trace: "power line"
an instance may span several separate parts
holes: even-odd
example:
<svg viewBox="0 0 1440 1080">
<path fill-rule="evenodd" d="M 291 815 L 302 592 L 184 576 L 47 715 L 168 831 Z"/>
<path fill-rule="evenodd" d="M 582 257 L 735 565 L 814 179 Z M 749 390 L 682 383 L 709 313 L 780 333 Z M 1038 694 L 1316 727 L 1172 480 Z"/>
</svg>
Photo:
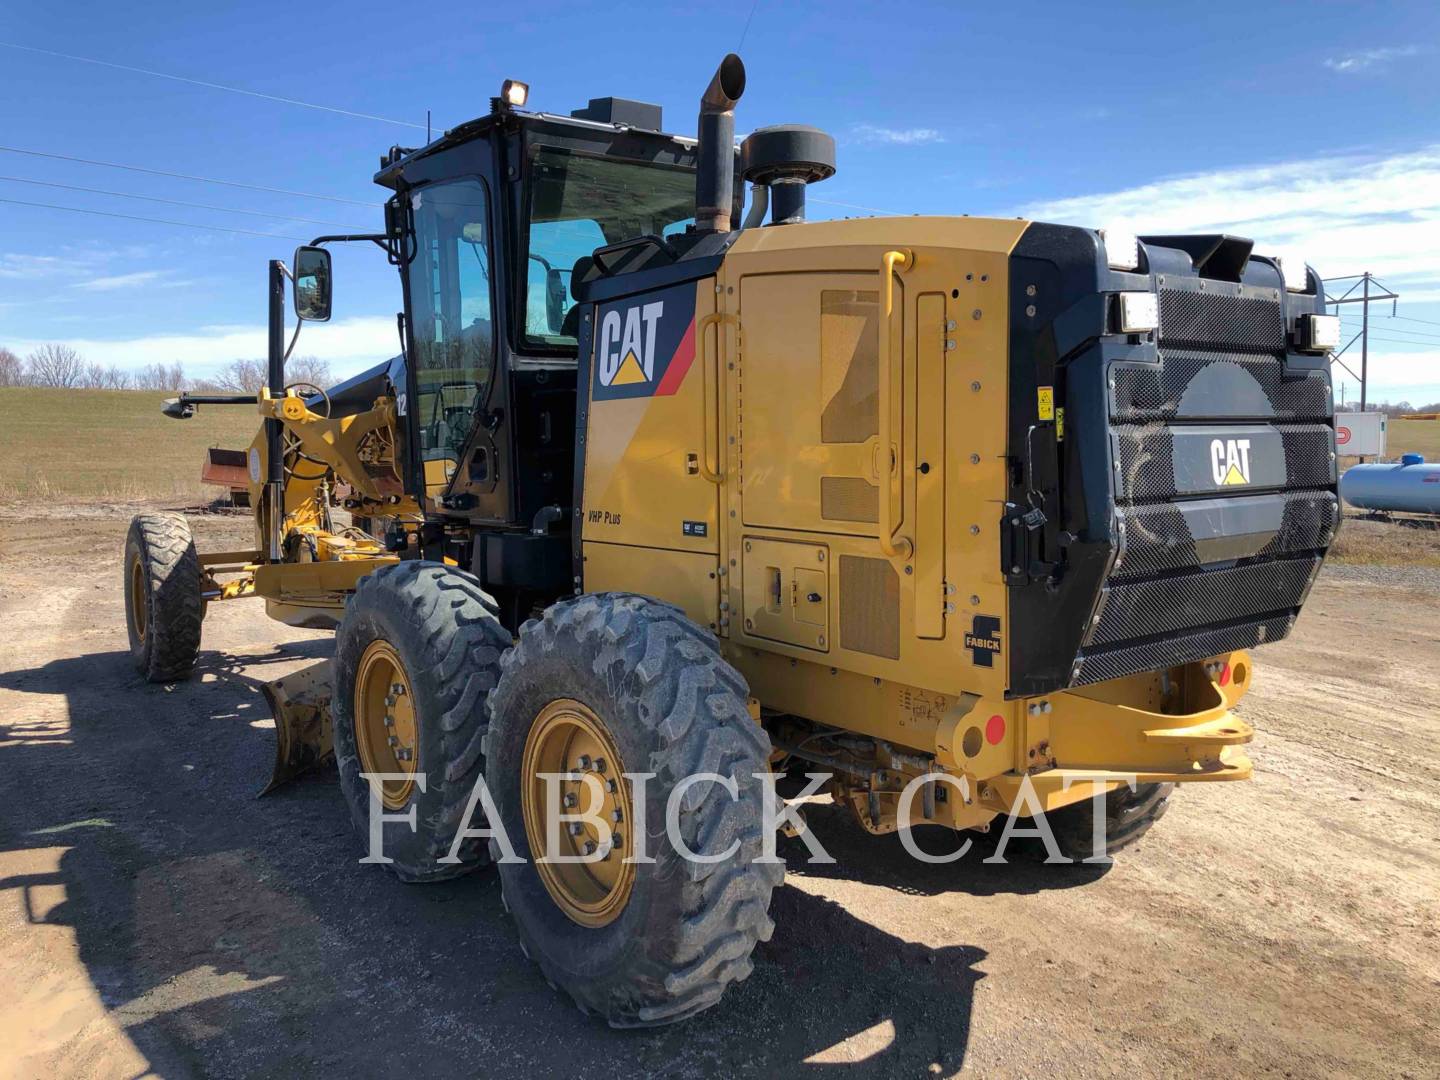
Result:
<svg viewBox="0 0 1440 1080">
<path fill-rule="evenodd" d="M 42 208 L 156 224 L 160 224 L 273 239 L 283 239 L 296 240 L 305 244 L 310 238 L 284 234 L 268 233 L 264 232 L 154 218 L 44 203 L 12 199 L 0 197 L 0 203 Z"/>
<path fill-rule="evenodd" d="M 1424 323 L 1429 325 L 1440 326 L 1440 321 L 1430 320 L 1406 316 L 1392 315 L 1382 315 L 1376 316 L 1381 318 L 1402 320 L 1419 323 Z"/>
<path fill-rule="evenodd" d="M 889 216 L 904 216 L 900 212 L 845 202 L 836 201 L 818 197 L 808 196 L 809 201 L 822 204 L 864 211 Z"/>
<path fill-rule="evenodd" d="M 1404 337 L 1412 337 L 1432 341 L 1440 341 L 1440 336 L 1433 331 L 1413 330 L 1408 328 L 1391 326 L 1386 326 L 1371 330 L 1371 334 L 1380 333 L 1394 335 L 1400 335 Z M 1355 322 L 1351 321 L 1348 325 L 1353 327 Z"/>
<path fill-rule="evenodd" d="M 1372 329 L 1370 335 L 1372 340 L 1393 344 L 1403 344 L 1420 346 L 1433 345 L 1440 345 L 1440 339 L 1413 339 L 1389 337 Z"/>
<path fill-rule="evenodd" d="M 299 106 L 335 114 L 424 130 L 425 125 L 308 102 L 238 87 L 230 86 L 158 71 L 8 42 L 0 42 L 2 47 L 151 76 L 291 105 Z"/>
<path fill-rule="evenodd" d="M 320 219 L 314 219 L 268 212 L 203 204 L 140 194 L 93 188 L 34 179 L 0 175 L 0 181 L 22 183 L 80 192 L 140 200 L 197 209 L 322 225 L 363 232 L 364 227 Z"/>
<path fill-rule="evenodd" d="M 159 170 L 119 163 L 0 145 L 0 151 L 50 159 L 125 170 L 139 173 L 219 185 L 294 197 L 308 198 L 374 208 L 374 202 L 319 194 L 280 189 L 246 183 Z"/>
</svg>

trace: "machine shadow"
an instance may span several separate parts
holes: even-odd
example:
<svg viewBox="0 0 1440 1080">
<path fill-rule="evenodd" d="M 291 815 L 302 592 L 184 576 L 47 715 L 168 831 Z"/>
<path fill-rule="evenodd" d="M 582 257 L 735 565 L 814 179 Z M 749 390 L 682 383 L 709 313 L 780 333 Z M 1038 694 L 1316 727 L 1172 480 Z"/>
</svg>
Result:
<svg viewBox="0 0 1440 1080">
<path fill-rule="evenodd" d="M 878 836 L 865 832 L 848 809 L 838 804 L 812 803 L 804 807 L 807 826 L 834 862 L 810 861 L 808 849 L 800 839 L 782 840 L 778 851 L 786 857 L 788 873 L 811 878 L 856 881 L 910 895 L 927 896 L 955 893 L 982 896 L 1005 894 L 1028 895 L 1050 890 L 1074 888 L 1094 883 L 1109 872 L 1110 866 L 1097 864 L 1045 864 L 1046 853 L 1039 841 L 1016 835 L 1002 849 L 1000 838 L 1005 818 L 997 818 L 989 833 L 957 832 L 943 826 L 918 826 L 912 833 L 917 848 L 930 857 L 951 859 L 943 863 L 922 861 L 912 856 L 905 848 L 898 833 Z M 1004 863 L 984 861 L 998 855 L 1004 858 Z M 1021 820 L 1022 830 L 1030 824 Z"/>
<path fill-rule="evenodd" d="M 0 877 L 0 891 L 16 891 L 30 924 L 72 928 L 81 960 L 100 1000 L 155 1070 L 171 1074 L 311 1075 L 391 1064 L 426 1074 L 473 1073 L 482 1051 L 495 1057 L 488 1076 L 596 1069 L 619 1075 L 677 1072 L 735 1075 L 820 1071 L 892 1076 L 956 1070 L 964 1063 L 982 949 L 967 944 L 936 949 L 886 932 L 803 886 L 803 879 L 846 878 L 924 896 L 951 890 L 983 892 L 1019 866 L 978 871 L 985 888 L 974 885 L 975 866 L 930 867 L 911 860 L 891 839 L 865 836 L 837 807 L 810 812 L 811 825 L 840 863 L 808 865 L 799 840 L 781 845 L 794 879 L 772 899 L 775 936 L 756 950 L 754 974 L 699 1020 L 671 1028 L 618 1032 L 581 1017 L 522 955 L 489 871 L 432 886 L 405 886 L 375 867 L 356 865 L 361 849 L 333 780 L 322 772 L 257 801 L 274 750 L 255 668 L 324 656 L 331 643 L 317 638 L 250 655 L 207 651 L 192 681 L 162 688 L 138 680 L 124 651 L 53 661 L 39 668 L 0 673 L 0 689 L 65 697 L 69 723 L 21 720 L 0 730 L 0 774 L 14 779 L 13 810 L 0 825 L 0 846 L 11 866 L 33 865 L 43 852 L 60 853 L 50 865 Z M 139 711 L 116 712 L 121 697 L 140 699 Z M 408 1017 L 405 1040 L 392 1033 L 396 1016 Z M 64 895 L 48 906 L 36 897 Z"/>
</svg>

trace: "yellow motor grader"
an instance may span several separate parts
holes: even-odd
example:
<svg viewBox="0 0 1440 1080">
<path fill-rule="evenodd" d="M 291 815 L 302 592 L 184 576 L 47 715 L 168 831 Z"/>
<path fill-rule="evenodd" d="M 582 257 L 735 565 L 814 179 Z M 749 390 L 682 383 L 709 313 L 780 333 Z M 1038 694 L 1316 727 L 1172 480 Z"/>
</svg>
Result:
<svg viewBox="0 0 1440 1080">
<path fill-rule="evenodd" d="M 710 1005 L 748 971 L 783 867 L 765 854 L 776 822 L 766 773 L 815 769 L 865 830 L 892 832 L 911 808 L 921 824 L 982 831 L 999 815 L 1045 813 L 1061 853 L 1084 859 L 1097 832 L 1114 851 L 1137 838 L 1165 811 L 1175 783 L 1246 779 L 1251 728 L 1231 711 L 1253 680 L 1247 649 L 1287 635 L 1339 523 L 1328 357 L 1335 335 L 1315 272 L 1230 235 L 1145 236 L 1016 220 L 937 216 L 806 222 L 805 189 L 835 172 L 833 139 L 812 127 L 763 127 L 734 149 L 734 111 L 746 74 L 731 54 L 704 91 L 697 141 L 663 133 L 659 107 L 608 97 L 566 116 L 524 111 L 527 87 L 510 81 L 486 114 L 417 149 L 391 148 L 375 178 L 389 193 L 383 234 L 320 238 L 270 269 L 269 385 L 254 396 L 183 395 L 166 406 L 175 417 L 220 404 L 258 408 L 262 428 L 246 454 L 256 539 L 246 551 L 198 552 L 181 516 L 136 517 L 126 547 L 127 612 L 135 663 L 150 680 L 183 679 L 195 662 L 205 606 L 255 596 L 283 623 L 337 628 L 334 660 L 271 685 L 279 744 L 273 785 L 331 756 L 362 839 L 376 811 L 408 822 L 385 829 L 388 867 L 408 882 L 450 877 L 493 862 L 528 955 L 585 1010 L 621 1026 L 677 1021 Z M 286 384 L 286 278 L 300 322 L 331 315 L 330 244 L 374 243 L 399 270 L 403 354 L 333 388 Z"/>
</svg>

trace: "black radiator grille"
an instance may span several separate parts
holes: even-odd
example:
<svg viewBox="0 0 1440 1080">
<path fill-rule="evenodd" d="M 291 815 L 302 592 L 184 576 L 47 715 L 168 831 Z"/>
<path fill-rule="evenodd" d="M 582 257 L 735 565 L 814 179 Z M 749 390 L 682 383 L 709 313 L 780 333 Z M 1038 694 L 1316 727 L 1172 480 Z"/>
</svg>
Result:
<svg viewBox="0 0 1440 1080">
<path fill-rule="evenodd" d="M 1281 639 L 1287 634 L 1339 521 L 1329 379 L 1323 370 L 1285 378 L 1286 328 L 1281 293 L 1187 278 L 1159 290 L 1158 363 L 1117 362 L 1107 370 L 1118 552 L 1072 674 L 1072 685 L 1086 685 Z M 1252 475 L 1232 486 L 1208 481 L 1202 455 L 1218 440 L 1250 439 Z"/>
<path fill-rule="evenodd" d="M 1217 570 L 1182 572 L 1152 579 L 1108 585 L 1102 595 L 1098 621 L 1087 645 L 1110 645 L 1126 639 L 1148 637 L 1293 608 L 1302 597 L 1319 562 L 1318 555 L 1291 559 L 1262 561 Z"/>
<path fill-rule="evenodd" d="M 1283 639 L 1292 627 L 1295 617 L 1293 613 L 1286 613 L 1219 627 L 1209 627 L 1182 634 L 1168 635 L 1159 639 L 1100 650 L 1082 650 L 1077 659 L 1072 685 L 1087 685 L 1145 671 L 1154 671 L 1174 664 L 1203 659 L 1239 649 L 1246 649 Z"/>
<path fill-rule="evenodd" d="M 1118 508 L 1117 516 L 1122 536 L 1122 555 L 1112 571 L 1111 579 L 1117 581 L 1149 576 L 1168 571 L 1199 568 L 1206 561 L 1200 557 L 1195 536 L 1180 506 L 1172 502 Z M 1282 514 L 1277 533 L 1253 553 L 1260 556 L 1284 556 L 1325 549 L 1338 523 L 1340 509 L 1335 495 L 1325 490 L 1298 490 L 1284 493 Z"/>
<path fill-rule="evenodd" d="M 1302 378 L 1282 379 L 1282 368 L 1273 354 L 1249 354 L 1241 352 L 1216 352 L 1165 347 L 1162 365 L 1119 365 L 1112 371 L 1111 409 L 1114 420 L 1128 422 L 1171 420 L 1183 414 L 1186 392 L 1198 376 L 1229 376 L 1227 382 L 1241 382 L 1254 392 L 1246 396 L 1237 395 L 1233 417 L 1287 421 L 1328 419 L 1331 409 L 1330 384 L 1322 371 L 1309 372 Z M 1213 365 L 1229 365 L 1224 371 L 1208 371 Z"/>
<path fill-rule="evenodd" d="M 1190 289 L 1161 288 L 1159 295 L 1159 331 L 1162 342 L 1173 345 L 1227 346 L 1245 351 L 1276 353 L 1285 349 L 1285 335 L 1279 296 L 1245 296 Z M 1225 289 L 1222 283 L 1211 283 L 1210 290 Z"/>
<path fill-rule="evenodd" d="M 1116 500 L 1129 503 L 1153 502 L 1173 498 L 1177 494 L 1172 446 L 1172 427 L 1165 425 L 1149 424 L 1115 427 L 1119 468 L 1116 473 Z M 1335 466 L 1331 451 L 1332 431 L 1326 423 L 1275 425 L 1283 440 L 1287 488 L 1321 488 L 1334 485 Z"/>
</svg>

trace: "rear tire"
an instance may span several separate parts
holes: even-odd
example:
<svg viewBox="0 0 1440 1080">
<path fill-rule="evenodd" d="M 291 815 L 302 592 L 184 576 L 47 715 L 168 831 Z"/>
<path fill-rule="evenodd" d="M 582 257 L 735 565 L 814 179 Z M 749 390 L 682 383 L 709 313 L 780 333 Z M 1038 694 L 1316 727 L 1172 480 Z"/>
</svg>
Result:
<svg viewBox="0 0 1440 1080">
<path fill-rule="evenodd" d="M 499 863 L 502 894 L 527 956 L 538 963 L 547 981 L 569 993 L 583 1012 L 601 1015 L 614 1027 L 652 1026 L 683 1020 L 718 1002 L 727 986 L 750 975 L 755 944 L 769 939 L 774 927 L 768 914 L 771 892 L 783 880 L 784 863 L 761 863 L 764 785 L 752 775 L 769 771 L 770 739 L 748 712 L 746 682 L 719 654 L 717 640 L 669 604 L 630 594 L 596 594 L 557 604 L 523 627 L 491 702 L 492 722 L 486 745 L 486 778 L 506 836 L 523 861 Z M 622 844 L 610 857 L 633 855 L 634 836 L 643 827 L 648 863 L 637 862 L 622 905 L 585 925 L 568 914 L 538 869 L 526 825 L 524 759 L 556 705 L 598 719 L 628 773 L 655 773 L 645 787 L 643 823 L 630 822 L 634 802 L 625 804 Z M 699 782 L 687 789 L 678 814 L 680 835 L 692 852 L 718 856 L 736 843 L 735 853 L 712 863 L 689 862 L 668 842 L 664 819 L 670 794 L 682 778 L 705 771 L 734 780 L 739 798 L 718 782 Z"/>
<path fill-rule="evenodd" d="M 127 630 L 132 658 L 137 670 L 151 683 L 175 682 L 189 677 L 198 655 L 205 604 L 201 596 L 201 568 L 190 527 L 183 515 L 172 513 L 145 513 L 132 518 L 125 546 L 124 578 Z"/>
<path fill-rule="evenodd" d="M 337 634 L 332 708 L 334 746 L 341 787 L 362 843 L 369 849 L 370 785 L 361 772 L 410 772 L 425 776 L 425 790 L 396 781 L 386 788 L 386 797 L 399 796 L 386 813 L 416 812 L 416 830 L 399 823 L 385 826 L 383 854 L 393 861 L 386 866 L 404 881 L 421 882 L 453 878 L 484 865 L 489 856 L 482 838 L 466 838 L 457 851 L 459 863 L 439 862 L 448 854 L 483 766 L 481 742 L 487 728 L 488 698 L 500 675 L 500 658 L 512 641 L 495 616 L 493 602 L 474 577 L 439 563 L 404 560 L 360 579 Z M 402 712 L 387 701 L 378 705 L 366 692 L 365 674 L 385 662 L 405 687 L 403 747 L 387 746 L 384 734 L 394 726 L 363 728 L 378 707 L 388 720 Z M 469 828 L 483 827 L 479 807 Z"/>
<path fill-rule="evenodd" d="M 1167 810 L 1175 785 L 1171 783 L 1139 784 L 1133 791 L 1123 784 L 1107 794 L 1104 800 L 1105 820 L 1106 854 L 1111 855 L 1136 843 Z M 1094 799 L 1087 799 L 1048 813 L 1046 817 L 1062 856 L 1079 863 L 1094 856 Z"/>
</svg>

